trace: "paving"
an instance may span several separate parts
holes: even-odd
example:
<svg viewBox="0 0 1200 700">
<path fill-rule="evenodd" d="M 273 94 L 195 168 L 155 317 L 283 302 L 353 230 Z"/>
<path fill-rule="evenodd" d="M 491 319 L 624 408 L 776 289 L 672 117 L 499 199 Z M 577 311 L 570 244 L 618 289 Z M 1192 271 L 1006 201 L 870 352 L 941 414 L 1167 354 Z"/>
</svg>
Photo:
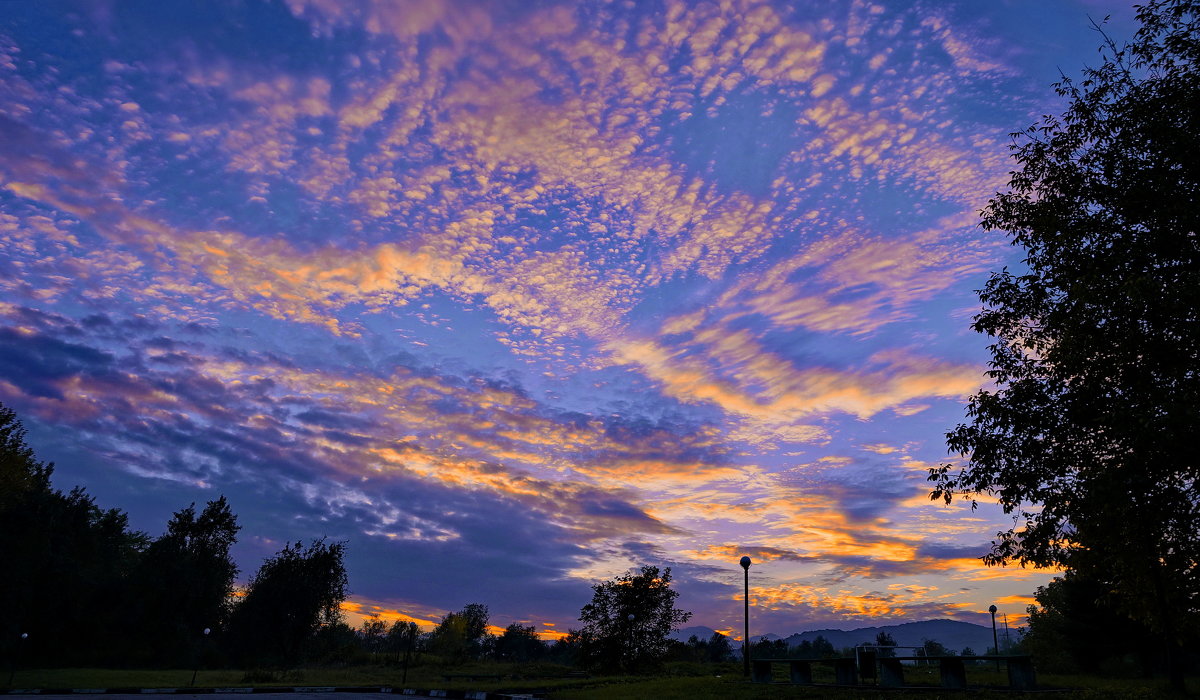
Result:
<svg viewBox="0 0 1200 700">
<path fill-rule="evenodd" d="M 362 688 L 350 687 L 296 687 L 171 688 L 80 688 L 58 689 L 11 689 L 0 693 L 12 696 L 81 696 L 102 695 L 107 700 L 119 699 L 128 700 L 148 700 L 147 696 L 158 695 L 170 695 L 174 698 L 191 698 L 207 700 L 216 700 L 212 695 L 254 695 L 253 700 L 264 700 L 272 698 L 283 700 L 380 700 L 380 695 L 389 695 L 418 700 L 426 699 L 499 700 L 527 700 L 544 697 L 540 695 L 496 693 L 481 691 L 474 691 L 380 687 Z"/>
</svg>

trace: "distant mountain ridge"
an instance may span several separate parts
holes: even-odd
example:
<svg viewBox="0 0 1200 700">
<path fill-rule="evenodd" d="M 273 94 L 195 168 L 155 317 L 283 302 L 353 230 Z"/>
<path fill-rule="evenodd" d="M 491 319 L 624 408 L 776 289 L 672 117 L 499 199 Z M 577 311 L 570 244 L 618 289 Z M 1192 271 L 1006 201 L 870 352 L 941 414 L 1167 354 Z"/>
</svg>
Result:
<svg viewBox="0 0 1200 700">
<path fill-rule="evenodd" d="M 837 649 L 873 642 L 880 632 L 887 632 L 899 646 L 921 646 L 926 639 L 935 640 L 956 653 L 968 646 L 978 654 L 983 654 L 993 645 L 991 627 L 947 619 L 936 619 L 923 621 L 857 628 L 852 630 L 828 629 L 811 630 L 784 637 L 773 633 L 755 634 L 752 629 L 751 637 L 754 642 L 765 636 L 768 640 L 785 639 L 789 646 L 795 646 L 804 641 L 812 642 L 819 636 L 823 637 Z M 703 640 L 709 639 L 716 632 L 711 628 L 700 625 L 681 629 L 671 635 L 682 642 L 694 635 Z M 742 646 L 738 640 L 731 640 L 731 645 L 737 650 Z M 1014 629 L 1010 633 L 1011 641 L 1016 642 L 1016 633 Z M 1001 627 L 999 634 L 1003 645 L 1004 632 Z"/>
</svg>

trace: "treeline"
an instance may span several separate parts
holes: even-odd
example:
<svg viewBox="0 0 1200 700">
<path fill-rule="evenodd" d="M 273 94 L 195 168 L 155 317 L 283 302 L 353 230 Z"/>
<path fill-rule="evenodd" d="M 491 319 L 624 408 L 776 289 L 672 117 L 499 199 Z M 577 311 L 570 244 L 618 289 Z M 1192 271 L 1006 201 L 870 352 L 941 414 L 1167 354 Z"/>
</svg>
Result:
<svg viewBox="0 0 1200 700">
<path fill-rule="evenodd" d="M 1181 671 L 1196 673 L 1200 668 L 1200 629 L 1185 629 L 1181 635 L 1182 643 L 1176 644 L 1154 631 L 1148 624 L 1132 619 L 1116 606 L 1108 604 L 1115 586 L 1110 577 L 1094 571 L 1070 570 L 1035 591 L 1036 604 L 1028 606 L 1029 620 L 1028 629 L 1021 639 L 1021 650 L 1034 656 L 1041 670 L 1062 673 L 1082 673 L 1103 675 L 1150 676 L 1168 671 L 1172 663 Z"/>
<path fill-rule="evenodd" d="M 0 596 L 7 608 L 0 620 L 0 655 L 32 665 L 186 666 L 200 663 L 252 665 L 289 664 L 321 647 L 318 630 L 338 619 L 340 605 L 347 593 L 343 543 L 321 541 L 289 544 L 264 562 L 243 592 L 233 589 L 238 570 L 229 554 L 240 528 L 224 496 L 197 510 L 194 503 L 175 512 L 158 538 L 130 529 L 127 515 L 118 509 L 101 509 L 81 487 L 65 492 L 52 487 L 53 465 L 38 460 L 25 441 L 25 431 L 12 410 L 0 404 L 0 559 L 6 571 L 0 578 Z"/>
<path fill-rule="evenodd" d="M 605 672 L 639 672 L 658 668 L 665 659 L 728 660 L 729 641 L 719 634 L 701 645 L 687 645 L 667 638 L 691 614 L 675 609 L 670 570 L 651 567 L 594 586 L 594 599 L 581 610 L 582 626 L 550 644 L 540 639 L 536 628 L 515 623 L 492 635 L 487 605 L 473 603 L 444 616 L 432 630 L 422 634 L 414 622 L 368 618 L 358 630 L 346 624 L 339 610 L 348 593 L 344 542 L 289 543 L 265 560 L 244 589 L 234 588 L 239 571 L 230 554 L 241 527 L 223 495 L 198 509 L 194 503 L 175 512 L 157 538 L 130 528 L 127 514 L 118 509 L 101 509 L 81 487 L 65 492 L 52 487 L 53 464 L 38 461 L 14 412 L 0 404 L 0 559 L 7 573 L 0 577 L 0 598 L 9 608 L 0 619 L 0 657 L 27 666 L 182 667 L 293 668 L 302 664 L 415 663 L 461 664 L 469 661 L 536 662 L 583 666 Z"/>
</svg>

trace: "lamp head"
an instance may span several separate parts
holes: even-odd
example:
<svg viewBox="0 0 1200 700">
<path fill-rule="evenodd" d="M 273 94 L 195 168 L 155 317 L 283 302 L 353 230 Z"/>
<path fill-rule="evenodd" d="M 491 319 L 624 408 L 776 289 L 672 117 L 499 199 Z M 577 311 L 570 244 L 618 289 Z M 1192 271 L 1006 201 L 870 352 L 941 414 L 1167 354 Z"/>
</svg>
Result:
<svg viewBox="0 0 1200 700">
<path fill-rule="evenodd" d="M 203 633 L 206 637 L 207 636 L 211 633 L 211 629 L 207 627 L 203 629 Z"/>
<path fill-rule="evenodd" d="M 752 562 L 749 556 L 743 556 L 740 560 L 740 564 L 742 568 L 748 570 Z"/>
<path fill-rule="evenodd" d="M 998 609 L 994 604 L 989 607 L 989 612 L 994 616 Z"/>
</svg>

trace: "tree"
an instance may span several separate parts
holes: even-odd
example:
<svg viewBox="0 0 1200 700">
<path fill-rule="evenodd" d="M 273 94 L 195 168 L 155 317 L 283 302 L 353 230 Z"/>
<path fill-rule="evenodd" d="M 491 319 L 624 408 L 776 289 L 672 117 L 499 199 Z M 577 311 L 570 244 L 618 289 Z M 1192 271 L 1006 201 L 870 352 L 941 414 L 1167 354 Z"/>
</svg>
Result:
<svg viewBox="0 0 1200 700">
<path fill-rule="evenodd" d="M 878 653 L 880 657 L 890 657 L 894 656 L 895 652 L 896 643 L 893 637 L 887 631 L 881 631 L 876 635 L 875 644 L 878 648 Z"/>
<path fill-rule="evenodd" d="M 587 664 L 607 672 L 619 671 L 632 672 L 645 671 L 657 666 L 666 654 L 669 634 L 691 618 L 691 613 L 676 609 L 674 604 L 679 593 L 670 588 L 671 568 L 660 571 L 656 566 L 643 566 L 638 574 L 627 573 L 612 580 L 593 585 L 593 600 L 581 609 L 580 617 L 583 627 L 580 631 L 582 657 Z"/>
<path fill-rule="evenodd" d="M 347 594 L 347 577 L 343 562 L 345 546 L 342 542 L 328 543 L 323 539 L 311 542 L 306 549 L 299 542 L 287 544 L 280 552 L 265 561 L 251 580 L 241 603 L 236 606 L 231 622 L 232 637 L 245 661 L 271 661 L 293 664 L 299 660 L 305 642 L 323 625 L 331 625 L 340 621 L 340 606 Z"/>
<path fill-rule="evenodd" d="M 26 431 L 13 410 L 0 403 L 0 509 L 6 509 L 23 495 L 35 491 L 50 491 L 50 478 L 53 472 L 53 464 L 42 462 L 36 459 L 33 449 L 25 441 Z"/>
<path fill-rule="evenodd" d="M 729 637 L 719 632 L 714 632 L 708 641 L 707 646 L 707 661 L 714 662 L 723 662 L 732 658 L 733 653 Z"/>
<path fill-rule="evenodd" d="M 752 658 L 757 659 L 786 658 L 789 650 L 786 640 L 781 639 L 773 640 L 769 640 L 765 637 L 760 637 L 758 641 L 753 644 L 751 648 L 751 652 Z"/>
<path fill-rule="evenodd" d="M 495 647 L 497 660 L 523 663 L 538 660 L 543 656 L 546 650 L 546 645 L 538 638 L 535 626 L 526 627 L 514 622 L 509 625 L 496 641 Z"/>
<path fill-rule="evenodd" d="M 150 543 L 132 573 L 129 591 L 134 600 L 129 607 L 142 613 L 133 620 L 137 626 L 136 634 L 145 638 L 154 660 L 162 662 L 190 663 L 204 639 L 202 629 L 220 630 L 224 628 L 231 610 L 231 597 L 238 570 L 230 553 L 240 527 L 225 497 L 210 501 L 197 516 L 194 503 L 176 512 L 167 525 L 167 532 Z"/>
<path fill-rule="evenodd" d="M 489 613 L 486 605 L 474 603 L 465 606 L 462 610 L 446 614 L 430 635 L 430 650 L 453 663 L 460 663 L 469 658 L 479 658 L 482 654 L 487 641 L 487 630 L 489 619 Z"/>
<path fill-rule="evenodd" d="M 0 558 L 7 574 L 0 577 L 0 599 L 5 603 L 6 613 L 0 620 L 0 654 L 9 656 L 22 631 L 31 635 L 21 651 L 27 663 L 75 664 L 108 662 L 126 646 L 124 596 L 127 572 L 147 544 L 144 534 L 129 530 L 127 515 L 118 509 L 102 510 L 81 487 L 64 493 L 51 487 L 52 464 L 39 461 L 25 440 L 26 432 L 14 411 L 0 404 Z"/>
<path fill-rule="evenodd" d="M 982 213 L 983 228 L 1002 231 L 1026 252 L 1022 272 L 995 272 L 979 294 L 984 306 L 972 327 L 995 338 L 989 374 L 996 387 L 973 395 L 967 410 L 970 421 L 947 434 L 949 448 L 967 458 L 966 466 L 953 475 L 948 464 L 931 471 L 935 498 L 991 493 L 1014 519 L 1013 528 L 999 534 L 986 561 L 990 564 L 1018 563 L 1104 573 L 1112 585 L 1107 602 L 1177 646 L 1200 624 L 1200 463 L 1192 443 L 1200 418 L 1200 209 L 1195 206 L 1200 180 L 1200 3 L 1195 0 L 1152 0 L 1138 10 L 1139 29 L 1132 43 L 1121 46 L 1106 38 L 1102 66 L 1086 70 L 1079 83 L 1065 76 L 1054 88 L 1066 102 L 1065 110 L 1016 135 L 1013 150 L 1019 169 L 1011 175 L 1010 191 L 994 197 Z M 1171 662 L 1173 684 L 1183 683 L 1179 665 Z"/>
<path fill-rule="evenodd" d="M 386 644 L 387 648 L 396 652 L 397 663 L 410 657 L 416 646 L 416 642 L 419 634 L 419 628 L 415 622 L 409 621 L 395 620 L 388 630 L 386 638 Z"/>
<path fill-rule="evenodd" d="M 948 649 L 941 643 L 932 639 L 923 639 L 922 648 L 925 656 L 941 656 L 954 655 L 953 651 Z"/>
<path fill-rule="evenodd" d="M 388 629 L 387 624 L 376 616 L 365 618 L 358 633 L 362 643 L 363 649 L 373 656 L 383 650 Z"/>
<path fill-rule="evenodd" d="M 549 648 L 547 656 L 550 662 L 573 666 L 580 662 L 582 642 L 581 633 L 577 630 L 569 629 L 567 634 L 555 641 Z"/>
<path fill-rule="evenodd" d="M 1155 636 L 1143 626 L 1097 602 L 1104 599 L 1110 584 L 1074 571 L 1069 571 L 1044 586 L 1039 586 L 1035 594 L 1036 604 L 1028 606 L 1028 630 L 1022 637 L 1021 646 L 1037 660 L 1039 667 L 1051 672 L 1086 673 L 1110 672 L 1121 668 L 1127 655 L 1133 655 L 1147 673 L 1153 667 L 1152 660 L 1144 655 L 1146 650 L 1155 648 Z"/>
</svg>

